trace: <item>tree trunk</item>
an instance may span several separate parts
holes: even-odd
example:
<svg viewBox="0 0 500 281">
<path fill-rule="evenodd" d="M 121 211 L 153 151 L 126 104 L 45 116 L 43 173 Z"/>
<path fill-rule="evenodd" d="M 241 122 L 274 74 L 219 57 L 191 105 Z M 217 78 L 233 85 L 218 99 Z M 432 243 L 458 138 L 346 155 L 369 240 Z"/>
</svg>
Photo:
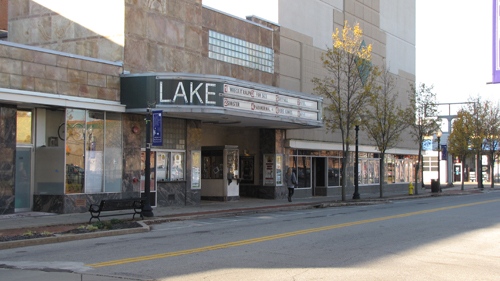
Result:
<svg viewBox="0 0 500 281">
<path fill-rule="evenodd" d="M 342 201 L 346 201 L 346 181 L 347 159 L 345 151 L 344 150 L 342 159 L 342 163 L 341 178 L 342 176 L 341 185 L 341 199 Z"/>
<path fill-rule="evenodd" d="M 418 189 L 419 191 L 418 184 L 418 179 L 419 169 L 421 169 L 422 173 L 422 179 L 421 177 L 422 183 L 422 187 L 424 187 L 423 178 L 423 170 L 422 151 L 422 142 L 423 140 L 421 139 L 419 144 L 418 157 L 417 162 L 417 166 L 415 170 L 415 183 L 414 187 L 415 195 L 418 195 Z"/>
<path fill-rule="evenodd" d="M 385 169 L 384 164 L 385 152 L 381 153 L 380 161 L 379 178 L 380 185 L 379 188 L 380 194 L 380 198 L 383 198 L 383 188 L 385 176 Z"/>
<path fill-rule="evenodd" d="M 463 192 L 464 188 L 464 175 L 463 170 L 465 167 L 465 162 L 466 156 L 464 155 L 461 156 L 461 160 L 462 166 L 460 171 L 461 179 L 461 189 Z"/>
<path fill-rule="evenodd" d="M 479 151 L 478 154 L 476 156 L 477 160 L 476 158 L 476 179 L 478 183 L 478 188 L 482 189 L 483 188 L 484 188 L 483 184 L 482 169 L 482 159 L 481 154 Z"/>
<path fill-rule="evenodd" d="M 490 160 L 489 158 L 490 168 L 490 187 L 493 188 L 494 188 L 494 167 L 495 161 L 494 156 L 494 152 L 490 154 Z"/>
</svg>

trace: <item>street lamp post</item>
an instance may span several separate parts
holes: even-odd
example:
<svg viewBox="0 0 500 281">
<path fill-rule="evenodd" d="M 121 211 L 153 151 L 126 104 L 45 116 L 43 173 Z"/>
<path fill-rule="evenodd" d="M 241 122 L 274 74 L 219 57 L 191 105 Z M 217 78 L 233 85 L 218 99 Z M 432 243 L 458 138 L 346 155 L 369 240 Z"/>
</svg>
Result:
<svg viewBox="0 0 500 281">
<path fill-rule="evenodd" d="M 358 176 L 359 172 L 358 169 L 359 164 L 358 145 L 358 139 L 359 125 L 355 125 L 355 158 L 354 177 L 354 182 L 355 190 L 353 195 L 353 199 L 360 199 L 359 188 L 359 181 Z"/>
<path fill-rule="evenodd" d="M 437 137 L 438 151 L 438 173 L 437 182 L 439 189 L 439 191 L 441 191 L 440 182 L 440 168 L 441 154 L 441 150 L 440 139 L 442 135 L 442 134 L 441 130 L 438 130 L 437 134 L 436 132 Z"/>
<path fill-rule="evenodd" d="M 148 108 L 146 117 L 145 122 L 146 120 L 146 133 L 145 166 L 145 181 L 144 192 L 145 190 L 144 196 L 145 202 L 142 211 L 142 215 L 146 217 L 153 217 L 154 215 L 150 202 L 150 180 L 151 165 L 150 161 L 151 141 L 151 135 L 150 137 L 151 131 L 151 110 L 152 109 Z"/>
</svg>

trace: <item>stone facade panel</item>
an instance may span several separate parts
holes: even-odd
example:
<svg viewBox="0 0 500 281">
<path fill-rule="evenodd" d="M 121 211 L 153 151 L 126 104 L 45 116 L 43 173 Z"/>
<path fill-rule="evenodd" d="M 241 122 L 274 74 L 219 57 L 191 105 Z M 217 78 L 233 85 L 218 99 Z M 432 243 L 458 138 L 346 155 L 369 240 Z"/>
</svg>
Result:
<svg viewBox="0 0 500 281">
<path fill-rule="evenodd" d="M 79 84 L 72 83 L 66 82 L 58 81 L 57 87 L 57 93 L 60 94 L 71 96 L 78 96 L 79 94 Z"/>
<path fill-rule="evenodd" d="M 107 77 L 106 75 L 106 88 L 110 89 L 119 90 L 120 88 L 120 80 L 119 76 L 112 76 L 108 75 Z"/>
<path fill-rule="evenodd" d="M 45 65 L 56 66 L 57 62 L 57 55 L 49 53 L 43 52 L 33 52 L 33 62 Z"/>
<path fill-rule="evenodd" d="M 146 34 L 147 27 L 146 22 L 146 20 L 147 16 L 146 11 L 135 6 L 133 6 L 127 5 L 125 8 L 125 12 L 126 18 L 132 18 L 135 20 L 133 21 L 126 21 L 125 24 L 125 28 L 128 34 Z"/>
<path fill-rule="evenodd" d="M 22 69 L 22 74 L 25 76 L 35 77 L 40 78 L 44 78 L 45 72 L 45 67 L 44 65 L 28 62 L 23 62 Z"/>
<path fill-rule="evenodd" d="M 124 66 L 125 70 L 129 70 L 129 71 L 138 73 L 148 71 L 145 67 L 147 48 L 147 42 L 138 38 L 128 38 L 126 42 L 127 43 L 127 47 L 124 54 Z"/>
<path fill-rule="evenodd" d="M 61 56 L 57 58 L 57 66 L 59 67 L 71 69 L 81 69 L 81 60 L 79 60 L 74 58 L 63 56 Z"/>
<path fill-rule="evenodd" d="M 9 1 L 9 18 L 14 19 L 27 16 L 29 14 L 30 6 L 30 1 L 28 0 L 20 0 L 18 1 Z"/>
<path fill-rule="evenodd" d="M 18 75 L 11 75 L 10 81 L 12 89 L 26 90 L 30 91 L 34 91 L 35 87 L 35 79 L 34 77 L 30 77 Z"/>
<path fill-rule="evenodd" d="M 10 86 L 10 75 L 5 73 L 1 73 L 0 71 L 0 88 L 9 88 Z"/>
<path fill-rule="evenodd" d="M 0 73 L 15 74 L 21 75 L 22 73 L 22 66 L 23 66 L 21 61 L 18 61 L 7 58 L 0 57 Z"/>
<path fill-rule="evenodd" d="M 45 66 L 45 76 L 48 80 L 49 79 L 57 81 L 66 81 L 68 80 L 67 69 L 57 67 L 49 66 Z"/>
<path fill-rule="evenodd" d="M 81 84 L 87 84 L 88 74 L 87 72 L 73 69 L 69 69 L 68 72 L 68 82 L 72 83 Z"/>
<path fill-rule="evenodd" d="M 115 89 L 97 88 L 97 95 L 99 99 L 114 101 L 120 101 L 119 91 Z"/>
<path fill-rule="evenodd" d="M 56 93 L 57 91 L 57 82 L 54 80 L 43 79 L 39 78 L 35 78 L 35 91 L 45 93 Z"/>
<path fill-rule="evenodd" d="M 185 41 L 185 24 L 177 21 L 171 20 L 167 20 L 168 30 L 167 28 L 166 34 L 163 35 L 165 39 L 168 44 L 173 45 L 177 47 L 184 47 Z"/>
<path fill-rule="evenodd" d="M 202 37 L 205 35 L 199 27 L 195 26 L 187 26 L 185 29 L 186 34 L 185 39 L 186 40 L 185 45 L 186 49 L 191 50 L 197 52 L 201 52 L 203 44 L 202 41 Z"/>
<path fill-rule="evenodd" d="M 74 26 L 78 24 L 65 17 L 60 15 L 55 15 L 51 17 L 51 22 L 52 26 L 51 31 L 51 40 L 49 41 L 58 41 L 63 40 L 67 38 L 73 38 L 75 37 Z"/>
<path fill-rule="evenodd" d="M 92 86 L 102 87 L 106 87 L 106 76 L 101 74 L 93 73 L 89 73 L 88 76 L 88 84 Z"/>
</svg>

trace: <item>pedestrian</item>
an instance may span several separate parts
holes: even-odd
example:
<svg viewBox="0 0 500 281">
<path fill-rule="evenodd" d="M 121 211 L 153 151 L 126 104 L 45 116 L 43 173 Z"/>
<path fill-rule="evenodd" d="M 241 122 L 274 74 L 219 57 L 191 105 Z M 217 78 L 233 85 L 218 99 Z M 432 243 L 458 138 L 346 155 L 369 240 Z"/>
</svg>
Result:
<svg viewBox="0 0 500 281">
<path fill-rule="evenodd" d="M 295 175 L 296 174 L 292 172 L 292 168 L 290 167 L 289 166 L 285 175 L 285 183 L 288 189 L 288 201 L 291 202 L 292 202 L 292 197 L 294 193 L 294 189 L 296 184 L 297 184 L 297 179 Z"/>
</svg>

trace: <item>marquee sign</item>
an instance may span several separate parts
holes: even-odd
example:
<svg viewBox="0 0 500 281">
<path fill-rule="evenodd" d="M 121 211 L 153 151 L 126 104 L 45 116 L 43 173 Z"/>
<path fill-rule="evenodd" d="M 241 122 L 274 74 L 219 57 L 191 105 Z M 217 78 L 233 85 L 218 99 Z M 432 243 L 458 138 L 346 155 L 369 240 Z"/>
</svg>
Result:
<svg viewBox="0 0 500 281">
<path fill-rule="evenodd" d="M 190 80 L 166 79 L 157 79 L 158 99 L 158 104 L 163 105 L 183 105 L 220 107 L 243 112 L 265 114 L 277 117 L 287 117 L 310 120 L 319 120 L 319 109 L 318 101 L 307 97 L 298 97 L 285 93 L 264 91 L 247 87 L 239 86 L 221 82 Z"/>
</svg>

